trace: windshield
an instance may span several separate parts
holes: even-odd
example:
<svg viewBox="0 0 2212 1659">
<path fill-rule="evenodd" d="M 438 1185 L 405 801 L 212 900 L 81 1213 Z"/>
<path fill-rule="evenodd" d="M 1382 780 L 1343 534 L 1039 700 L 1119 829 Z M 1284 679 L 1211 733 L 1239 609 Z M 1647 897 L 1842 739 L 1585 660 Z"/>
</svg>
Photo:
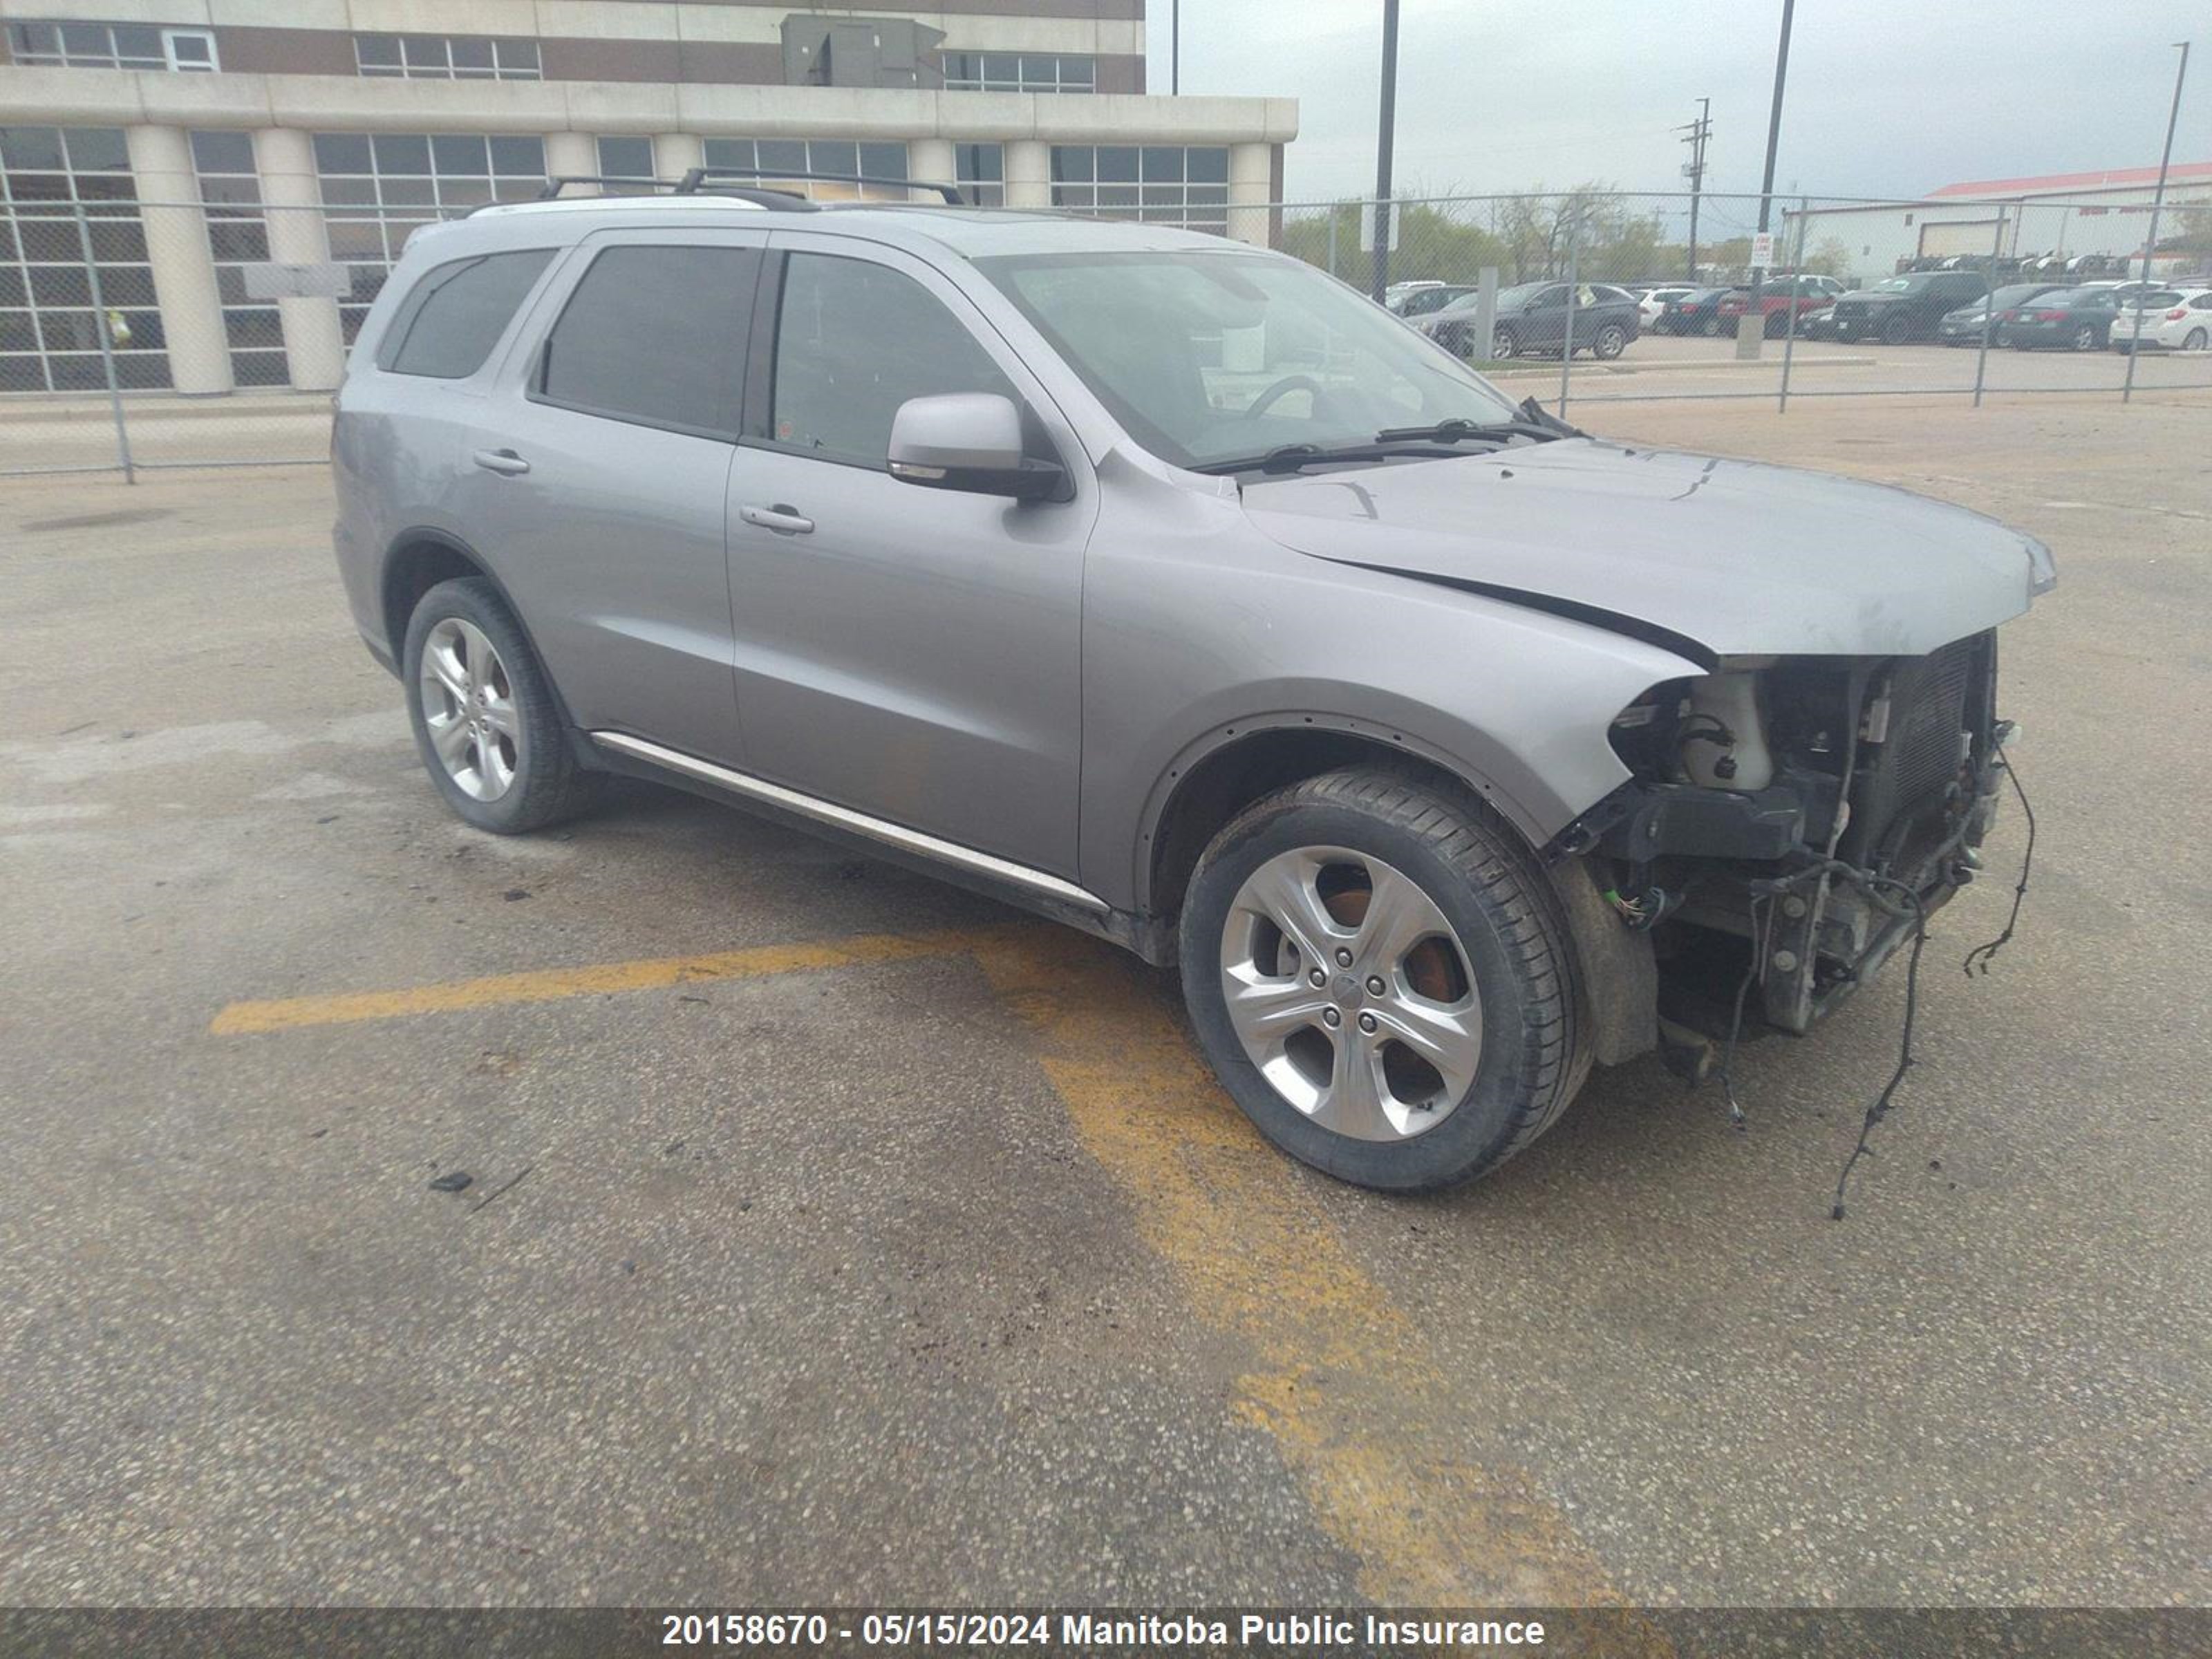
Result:
<svg viewBox="0 0 2212 1659">
<path fill-rule="evenodd" d="M 1163 459 L 1189 468 L 1261 453 L 1287 442 L 1339 447 L 1371 442 L 1380 429 L 1460 419 L 1483 425 L 1520 419 L 1513 402 L 1443 350 L 1340 282 L 1296 261 L 1265 254 L 1206 250 L 1006 256 L 978 259 L 976 267 L 1021 310 L 1134 438 Z"/>
</svg>

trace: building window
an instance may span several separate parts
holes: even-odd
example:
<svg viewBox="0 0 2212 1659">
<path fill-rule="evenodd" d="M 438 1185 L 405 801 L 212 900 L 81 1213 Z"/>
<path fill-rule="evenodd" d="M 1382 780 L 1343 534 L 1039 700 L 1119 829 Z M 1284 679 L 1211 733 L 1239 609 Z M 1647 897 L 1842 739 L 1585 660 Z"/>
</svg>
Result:
<svg viewBox="0 0 2212 1659">
<path fill-rule="evenodd" d="M 210 73 L 219 68 L 213 33 L 206 29 L 129 23 L 74 22 L 15 22 L 7 26 L 10 55 L 15 63 L 27 66 L 59 66 Z"/>
<path fill-rule="evenodd" d="M 1054 207 L 1222 234 L 1227 230 L 1228 149 L 1223 147 L 1109 146 L 1054 146 L 1050 153 Z"/>
<path fill-rule="evenodd" d="M 1085 55 L 1073 55 L 943 52 L 945 89 L 1001 92 L 1088 94 L 1095 91 L 1095 58 Z"/>
<path fill-rule="evenodd" d="M 191 133 L 191 143 L 216 273 L 234 381 L 240 386 L 280 386 L 289 383 L 278 309 L 275 301 L 250 300 L 245 290 L 243 266 L 271 259 L 251 136 L 240 131 Z"/>
<path fill-rule="evenodd" d="M 362 76 L 425 79 L 536 80 L 543 78 L 537 40 L 386 34 L 356 34 L 354 40 L 358 75 Z"/>
<path fill-rule="evenodd" d="M 117 129 L 0 126 L 0 392 L 89 391 L 104 387 L 100 318 L 104 311 L 119 385 L 128 388 L 165 388 L 170 382 L 161 321 L 155 302 L 143 228 L 123 133 Z M 88 269 L 83 251 L 88 239 L 94 260 Z"/>
<path fill-rule="evenodd" d="M 908 177 L 906 147 L 901 143 L 866 143 L 832 139 L 774 140 L 709 138 L 703 141 L 703 161 L 708 171 L 722 169 L 741 173 L 758 173 L 766 183 L 798 182 L 835 175 L 864 175 L 873 179 L 903 180 Z M 824 182 L 808 185 L 808 194 L 834 199 L 862 194 L 866 187 Z"/>
<path fill-rule="evenodd" d="M 656 177 L 653 139 L 648 137 L 602 137 L 597 139 L 597 161 L 599 175 L 612 179 L 650 180 Z"/>
<path fill-rule="evenodd" d="M 532 136 L 382 134 L 316 134 L 313 142 L 332 258 L 354 266 L 352 293 L 339 303 L 344 337 L 349 344 L 410 233 L 422 225 L 487 202 L 535 199 L 546 179 L 544 141 Z"/>
<path fill-rule="evenodd" d="M 1002 144 L 977 143 L 955 144 L 956 176 L 954 180 L 966 200 L 976 205 L 994 208 L 1005 206 L 1003 161 L 1004 152 Z"/>
</svg>

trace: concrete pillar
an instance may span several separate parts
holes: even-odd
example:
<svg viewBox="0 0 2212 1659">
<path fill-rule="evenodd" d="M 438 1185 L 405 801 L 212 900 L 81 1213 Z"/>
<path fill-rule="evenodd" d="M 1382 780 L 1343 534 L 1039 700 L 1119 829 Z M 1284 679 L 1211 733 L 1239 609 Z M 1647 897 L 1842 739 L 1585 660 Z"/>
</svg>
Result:
<svg viewBox="0 0 2212 1659">
<path fill-rule="evenodd" d="M 1265 142 L 1249 142 L 1230 146 L 1227 231 L 1232 239 L 1262 246 L 1270 246 L 1270 214 L 1267 209 L 1273 193 L 1273 148 Z"/>
<path fill-rule="evenodd" d="M 126 129 L 128 153 L 143 217 L 153 283 L 174 390 L 193 395 L 228 393 L 234 386 L 217 282 L 187 135 L 179 127 L 142 125 Z"/>
<path fill-rule="evenodd" d="M 1052 204 L 1049 145 L 1036 140 L 1007 141 L 1003 147 L 1006 204 L 1010 208 L 1048 209 Z"/>
<path fill-rule="evenodd" d="M 669 133 L 654 136 L 654 175 L 663 179 L 678 182 L 690 169 L 704 166 L 703 144 L 701 137 L 688 133 Z"/>
<path fill-rule="evenodd" d="M 935 137 L 909 139 L 908 145 L 908 173 L 910 178 L 936 183 L 956 183 L 957 163 L 954 145 L 949 139 Z"/>
<path fill-rule="evenodd" d="M 331 260 L 310 134 L 294 128 L 268 128 L 253 133 L 255 162 L 265 216 L 270 259 L 279 264 L 326 264 Z M 290 385 L 297 391 L 335 390 L 343 377 L 345 353 L 338 302 L 329 297 L 282 298 L 277 305 Z"/>
<path fill-rule="evenodd" d="M 591 135 L 569 131 L 550 133 L 544 143 L 548 177 L 596 175 L 599 171 L 595 138 Z M 572 195 L 598 195 L 597 186 L 578 185 L 566 192 Z"/>
</svg>

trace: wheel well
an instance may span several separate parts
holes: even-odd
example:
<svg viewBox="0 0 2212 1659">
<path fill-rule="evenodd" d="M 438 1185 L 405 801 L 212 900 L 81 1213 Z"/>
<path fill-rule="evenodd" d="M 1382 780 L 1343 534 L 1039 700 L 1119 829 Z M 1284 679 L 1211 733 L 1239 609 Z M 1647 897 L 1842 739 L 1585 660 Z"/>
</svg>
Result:
<svg viewBox="0 0 2212 1659">
<path fill-rule="evenodd" d="M 1449 769 L 1407 750 L 1403 746 L 1357 732 L 1321 731 L 1302 726 L 1258 731 L 1207 754 L 1177 781 L 1152 832 L 1148 908 L 1159 921 L 1171 926 L 1180 911 L 1183 893 L 1201 853 L 1219 830 L 1251 803 L 1294 782 L 1357 764 L 1380 763 L 1464 793 L 1469 785 Z"/>
<path fill-rule="evenodd" d="M 441 581 L 488 574 L 471 557 L 449 542 L 425 539 L 406 544 L 393 552 L 386 562 L 382 586 L 382 606 L 386 640 L 396 661 L 404 647 L 409 620 L 423 595 Z"/>
</svg>

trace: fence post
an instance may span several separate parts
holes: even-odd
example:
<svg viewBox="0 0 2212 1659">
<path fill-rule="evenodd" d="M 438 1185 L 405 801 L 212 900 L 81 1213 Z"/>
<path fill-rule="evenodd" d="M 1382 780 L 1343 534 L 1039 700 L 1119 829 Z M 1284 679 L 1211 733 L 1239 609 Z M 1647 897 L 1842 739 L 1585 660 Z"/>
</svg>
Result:
<svg viewBox="0 0 2212 1659">
<path fill-rule="evenodd" d="M 1796 326 L 1799 316 L 1798 302 L 1805 274 L 1804 252 L 1809 212 L 1809 198 L 1800 197 L 1798 234 L 1791 263 L 1793 270 L 1790 291 L 1785 301 L 1787 320 L 1778 414 L 1786 414 Z"/>
<path fill-rule="evenodd" d="M 1569 216 L 1567 228 L 1567 302 L 1561 346 L 1562 367 L 1558 411 L 1563 417 L 1568 405 L 1578 274 L 1577 258 L 1580 213 L 1577 212 Z"/>
<path fill-rule="evenodd" d="M 1972 406 L 1978 409 L 1983 403 L 1987 358 L 1994 327 L 1996 264 L 2002 255 L 2005 223 L 2004 207 L 1999 205 L 1986 280 L 1990 291 L 1984 303 L 1984 322 L 1978 352 L 1976 379 Z M 2025 198 L 2014 204 L 2014 213 L 2024 216 Z"/>
<path fill-rule="evenodd" d="M 117 440 L 118 461 L 128 485 L 135 485 L 135 471 L 119 391 L 105 297 L 89 234 L 83 202 L 73 199 L 72 204 L 82 255 L 83 258 L 99 340 L 103 369 Z"/>
<path fill-rule="evenodd" d="M 1496 266 L 1484 266 L 1479 270 L 1477 300 L 1474 337 L 1469 343 L 1468 355 L 1471 358 L 1479 356 L 1486 362 L 1495 351 L 1496 315 L 1499 272 Z"/>
</svg>

